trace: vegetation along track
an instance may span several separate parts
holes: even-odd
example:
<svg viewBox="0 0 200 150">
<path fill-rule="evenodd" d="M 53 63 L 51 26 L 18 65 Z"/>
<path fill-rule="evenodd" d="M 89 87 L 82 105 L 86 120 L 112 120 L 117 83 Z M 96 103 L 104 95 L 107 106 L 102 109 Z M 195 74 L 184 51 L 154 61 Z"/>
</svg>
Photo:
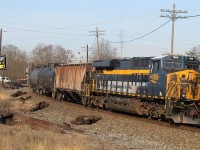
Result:
<svg viewBox="0 0 200 150">
<path fill-rule="evenodd" d="M 79 133 L 83 133 L 83 131 L 76 129 L 72 128 L 69 124 L 61 125 L 57 124 L 42 120 L 34 118 L 29 117 L 21 114 L 16 114 L 15 116 L 15 120 L 13 120 L 17 123 L 22 122 L 20 121 L 24 122 L 30 126 L 31 128 L 36 129 L 44 129 L 52 131 L 61 133 L 74 132 Z"/>
<path fill-rule="evenodd" d="M 123 117 L 128 119 L 132 119 L 146 123 L 156 124 L 157 125 L 165 127 L 174 128 L 182 130 L 188 130 L 186 131 L 196 132 L 200 133 L 199 126 L 190 125 L 184 124 L 178 124 L 172 123 L 172 124 L 168 122 L 164 121 L 159 121 L 154 119 L 150 119 L 134 114 L 120 112 L 107 110 L 100 109 L 96 108 L 86 107 L 80 104 L 75 103 L 68 101 L 62 101 L 56 100 L 50 97 L 46 96 L 46 99 L 56 102 L 57 101 L 59 103 L 63 103 L 69 106 L 77 107 L 83 109 L 87 109 L 94 110 L 98 112 L 108 114 L 110 115 Z M 44 96 L 34 92 L 32 93 L 38 96 Z"/>
</svg>

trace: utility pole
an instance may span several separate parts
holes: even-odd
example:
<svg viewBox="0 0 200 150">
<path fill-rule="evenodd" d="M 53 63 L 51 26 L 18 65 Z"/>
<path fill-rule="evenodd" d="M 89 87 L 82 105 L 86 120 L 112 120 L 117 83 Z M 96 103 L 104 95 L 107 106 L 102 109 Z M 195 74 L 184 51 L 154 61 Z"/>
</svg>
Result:
<svg viewBox="0 0 200 150">
<path fill-rule="evenodd" d="M 2 53 L 1 54 L 2 50 L 2 34 L 3 30 L 1 28 L 0 31 L 0 57 Z"/>
<path fill-rule="evenodd" d="M 88 62 L 88 43 L 87 45 L 87 64 Z"/>
<path fill-rule="evenodd" d="M 169 18 L 172 20 L 172 26 L 171 41 L 171 56 L 173 54 L 174 42 L 174 28 L 175 20 L 180 19 L 178 18 L 182 19 L 186 19 L 188 17 L 184 16 L 177 16 L 178 13 L 189 13 L 186 11 L 180 10 L 176 10 L 175 8 L 175 4 L 173 4 L 173 10 L 165 9 L 167 10 L 161 9 L 160 12 L 168 12 L 172 15 L 160 15 L 160 17 L 164 17 Z"/>
<path fill-rule="evenodd" d="M 88 44 L 87 43 L 87 47 L 81 47 L 85 49 L 86 48 L 87 55 L 86 53 L 87 64 L 89 62 L 88 58 L 89 59 L 88 51 L 89 52 Z M 84 51 L 85 51 L 85 50 L 84 49 Z"/>
<path fill-rule="evenodd" d="M 104 34 L 105 31 L 101 30 L 98 30 L 98 27 L 96 27 L 96 31 L 90 31 L 88 32 L 93 33 L 95 32 L 95 34 L 91 34 L 93 37 L 95 35 L 97 39 L 97 59 L 99 59 L 99 35 L 105 35 Z M 100 34 L 100 33 L 101 33 L 102 34 Z"/>
<path fill-rule="evenodd" d="M 121 57 L 122 59 L 122 55 L 123 43 L 123 34 L 121 29 L 120 31 L 120 35 L 119 33 L 120 41 L 120 47 L 121 53 Z"/>
<path fill-rule="evenodd" d="M 0 33 L 0 57 L 2 54 L 2 34 L 3 30 L 1 28 Z M 4 67 L 1 69 L 3 69 L 2 74 L 2 82 L 1 80 L 2 84 L 2 87 L 4 87 Z"/>
</svg>

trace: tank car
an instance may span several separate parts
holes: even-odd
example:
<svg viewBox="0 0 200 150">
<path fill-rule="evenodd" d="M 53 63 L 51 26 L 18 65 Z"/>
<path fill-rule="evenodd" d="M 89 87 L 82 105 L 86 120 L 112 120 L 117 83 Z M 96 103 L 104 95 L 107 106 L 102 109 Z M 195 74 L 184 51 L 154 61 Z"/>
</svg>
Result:
<svg viewBox="0 0 200 150">
<path fill-rule="evenodd" d="M 52 91 L 54 87 L 54 77 L 55 79 L 54 67 L 53 67 L 49 65 L 47 66 L 41 65 L 39 66 L 38 66 L 34 69 L 30 75 L 29 82 L 30 82 L 30 86 L 33 90 L 34 91 L 35 91 L 43 95 L 44 94 L 50 94 Z"/>
</svg>

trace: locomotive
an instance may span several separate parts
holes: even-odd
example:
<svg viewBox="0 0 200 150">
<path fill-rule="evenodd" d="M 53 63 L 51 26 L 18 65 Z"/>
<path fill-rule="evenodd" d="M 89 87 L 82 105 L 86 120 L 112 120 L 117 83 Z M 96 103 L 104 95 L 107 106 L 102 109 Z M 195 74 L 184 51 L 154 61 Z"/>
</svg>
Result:
<svg viewBox="0 0 200 150">
<path fill-rule="evenodd" d="M 42 94 L 51 94 L 52 97 L 61 100 L 67 100 L 89 106 L 137 114 L 150 118 L 159 119 L 159 120 L 164 119 L 178 123 L 200 125 L 200 61 L 193 57 L 178 55 L 162 55 L 164 56 L 150 57 L 137 57 L 120 59 L 102 60 L 96 60 L 91 63 L 81 64 L 57 64 L 53 66 L 51 65 L 39 67 L 33 70 L 30 75 L 30 86 L 33 90 Z"/>
</svg>

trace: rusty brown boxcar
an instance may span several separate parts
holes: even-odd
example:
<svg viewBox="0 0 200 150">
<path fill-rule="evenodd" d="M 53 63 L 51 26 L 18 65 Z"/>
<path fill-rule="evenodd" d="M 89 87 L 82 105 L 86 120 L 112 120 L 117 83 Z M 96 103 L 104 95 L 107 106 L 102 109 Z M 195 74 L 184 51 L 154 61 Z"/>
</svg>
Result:
<svg viewBox="0 0 200 150">
<path fill-rule="evenodd" d="M 52 94 L 52 96 L 60 100 L 64 100 L 62 99 L 73 101 L 81 101 L 81 97 L 83 93 L 85 85 L 86 73 L 87 69 L 89 65 L 87 64 L 74 64 L 72 65 L 60 65 L 55 68 L 55 73 L 54 88 Z"/>
</svg>

